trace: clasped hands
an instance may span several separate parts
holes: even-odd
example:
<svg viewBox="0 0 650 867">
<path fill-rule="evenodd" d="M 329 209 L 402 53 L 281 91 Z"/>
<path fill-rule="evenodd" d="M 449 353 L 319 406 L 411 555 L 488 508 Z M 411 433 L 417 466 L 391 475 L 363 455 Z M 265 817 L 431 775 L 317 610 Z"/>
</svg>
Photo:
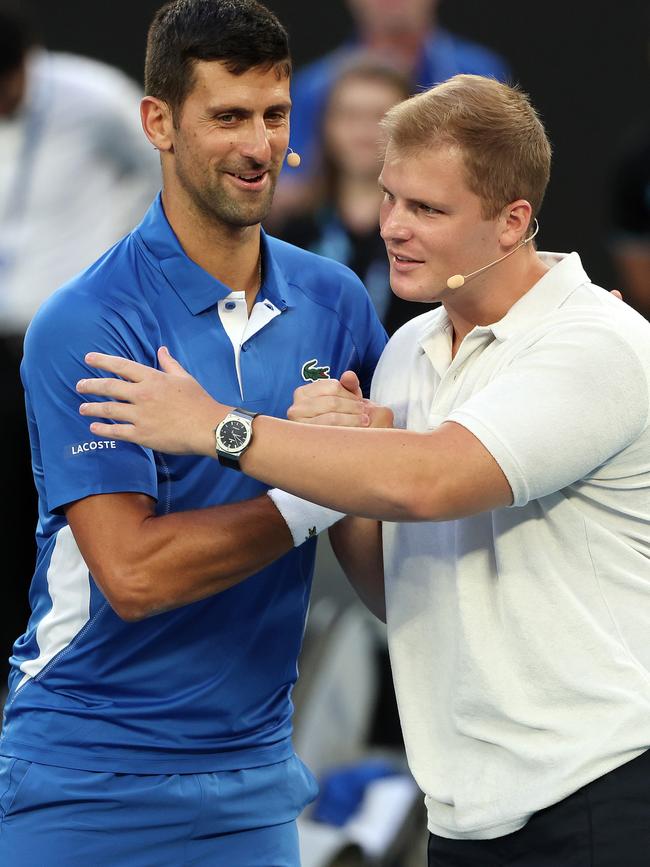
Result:
<svg viewBox="0 0 650 867">
<path fill-rule="evenodd" d="M 352 371 L 345 371 L 339 380 L 333 379 L 320 379 L 297 388 L 294 393 L 294 400 L 286 415 L 289 420 L 303 423 L 336 426 L 369 427 L 376 428 L 393 426 L 393 414 L 391 410 L 381 406 L 363 397 L 357 375 Z"/>
</svg>

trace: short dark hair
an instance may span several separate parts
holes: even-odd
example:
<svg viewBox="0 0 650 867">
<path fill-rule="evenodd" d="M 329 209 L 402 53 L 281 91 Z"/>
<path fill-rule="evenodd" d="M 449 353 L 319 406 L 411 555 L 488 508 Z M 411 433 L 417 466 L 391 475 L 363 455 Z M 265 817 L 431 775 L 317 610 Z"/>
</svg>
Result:
<svg viewBox="0 0 650 867">
<path fill-rule="evenodd" d="M 7 0 L 1 0 L 0 5 L 0 77 L 18 68 L 23 62 L 28 51 L 35 42 L 31 20 L 23 5 Z"/>
<path fill-rule="evenodd" d="M 271 69 L 278 66 L 278 75 L 288 76 L 292 73 L 287 30 L 271 11 L 256 0 L 172 0 L 158 10 L 149 28 L 145 66 L 145 92 L 166 102 L 176 117 L 193 85 L 193 66 L 198 61 L 221 61 L 232 74 L 239 75 L 253 68 Z"/>
</svg>

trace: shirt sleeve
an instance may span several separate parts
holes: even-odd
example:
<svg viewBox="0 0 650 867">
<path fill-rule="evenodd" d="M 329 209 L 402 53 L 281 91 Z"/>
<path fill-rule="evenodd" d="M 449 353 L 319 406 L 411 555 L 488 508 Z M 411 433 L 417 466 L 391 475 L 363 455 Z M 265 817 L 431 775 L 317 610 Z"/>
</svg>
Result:
<svg viewBox="0 0 650 867">
<path fill-rule="evenodd" d="M 555 328 L 515 359 L 485 387 L 448 416 L 447 420 L 461 424 L 475 435 L 500 465 L 512 489 L 514 506 L 522 506 L 530 501 L 560 490 L 586 477 L 595 469 L 634 441 L 647 425 L 649 408 L 648 376 L 638 355 L 622 337 L 603 324 L 591 324 L 581 329 L 572 324 Z"/>
<path fill-rule="evenodd" d="M 35 462 L 35 472 L 42 472 L 48 508 L 51 512 L 59 511 L 63 505 L 90 495 L 121 492 L 140 492 L 156 498 L 158 489 L 155 460 L 152 452 L 133 444 L 97 437 L 89 432 L 90 418 L 79 415 L 79 405 L 85 399 L 75 390 L 78 379 L 109 375 L 90 368 L 83 360 L 87 352 L 96 351 L 123 356 L 151 365 L 155 363 L 155 352 L 148 352 L 128 322 L 128 313 L 120 317 L 119 331 L 109 312 L 103 310 L 100 304 L 79 303 L 70 295 L 66 300 L 60 293 L 44 306 L 34 319 L 27 333 L 21 373 L 25 388 L 27 410 Z"/>
</svg>

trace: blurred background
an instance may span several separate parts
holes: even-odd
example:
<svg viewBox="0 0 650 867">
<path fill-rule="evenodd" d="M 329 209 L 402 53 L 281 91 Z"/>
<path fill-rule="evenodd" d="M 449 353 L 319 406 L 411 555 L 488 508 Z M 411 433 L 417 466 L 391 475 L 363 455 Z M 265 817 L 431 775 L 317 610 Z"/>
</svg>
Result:
<svg viewBox="0 0 650 867">
<path fill-rule="evenodd" d="M 495 73 L 528 91 L 545 124 L 554 149 L 552 178 L 540 219 L 539 249 L 579 252 L 590 279 L 606 288 L 619 288 L 628 302 L 650 316 L 650 7 L 647 0 L 550 0 L 534 4 L 500 4 L 479 0 L 440 0 L 436 7 L 438 27 L 481 46 Z M 403 867 L 424 863 L 424 819 L 419 796 L 403 772 L 405 765 L 382 627 L 363 612 L 338 569 L 326 539 L 321 538 L 312 607 L 295 698 L 297 748 L 320 777 L 326 796 L 304 827 L 304 867 L 364 864 Z M 357 58 L 341 80 L 337 79 L 316 120 L 323 162 L 312 162 L 308 198 L 281 206 L 268 228 L 292 241 L 343 260 L 361 275 L 389 333 L 416 312 L 393 304 L 386 285 L 384 252 L 376 231 L 376 157 L 352 159 L 346 151 L 346 130 L 359 157 L 365 136 L 375 140 L 379 115 L 404 95 L 403 69 L 394 75 L 386 70 L 390 57 Z M 12 463 L 5 501 L 6 557 L 0 654 L 3 680 L 11 645 L 27 618 L 27 590 L 33 565 L 36 507 L 30 477 L 17 368 L 22 325 L 4 305 L 1 309 L 4 461 Z M 34 0 L 31 4 L 39 40 L 52 52 L 66 52 L 102 61 L 132 79 L 134 114 L 142 75 L 146 31 L 159 0 L 116 0 L 102 4 L 79 0 Z M 296 71 L 345 44 L 353 31 L 353 14 L 364 0 L 306 4 L 293 0 L 268 0 L 289 30 Z M 11 174 L 1 147 L 11 145 L 10 122 L 0 121 L 0 202 L 11 199 Z M 143 202 L 129 205 L 142 213 L 158 181 L 145 164 L 139 167 Z M 401 0 L 377 0 L 375 7 L 390 15 Z M 353 132 L 350 119 L 359 116 L 365 105 L 367 127 Z M 112 242 L 138 221 L 114 225 Z M 280 200 L 292 183 L 289 169 Z M 125 140 L 115 126 L 115 139 Z M 136 169 L 122 165 L 122 174 Z"/>
<path fill-rule="evenodd" d="M 499 4 L 483 0 L 440 0 L 439 19 L 444 28 L 494 49 L 508 61 L 515 80 L 530 94 L 545 123 L 554 148 L 553 174 L 542 214 L 539 249 L 579 251 L 592 281 L 608 287 L 620 283 L 608 246 L 610 222 L 610 187 L 617 155 L 636 127 L 650 122 L 649 7 L 647 0 L 546 0 L 537 3 Z M 149 21 L 160 4 L 157 0 L 114 0 L 109 4 L 89 3 L 84 0 L 35 1 L 42 37 L 49 48 L 86 54 L 114 64 L 141 82 L 145 39 Z M 308 4 L 294 0 L 271 0 L 268 4 L 288 28 L 296 68 L 336 47 L 349 36 L 352 24 L 350 12 L 344 0 Z"/>
</svg>

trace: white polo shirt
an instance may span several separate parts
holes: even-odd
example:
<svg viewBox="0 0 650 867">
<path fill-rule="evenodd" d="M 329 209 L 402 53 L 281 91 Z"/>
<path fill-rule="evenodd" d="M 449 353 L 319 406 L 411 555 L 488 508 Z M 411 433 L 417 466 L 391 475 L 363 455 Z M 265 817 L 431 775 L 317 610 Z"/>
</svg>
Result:
<svg viewBox="0 0 650 867">
<path fill-rule="evenodd" d="M 394 409 L 397 426 L 419 431 L 432 430 L 445 420 L 459 423 L 475 434 L 499 463 L 513 489 L 514 506 L 450 522 L 383 524 L 389 645 L 408 758 L 413 775 L 425 793 L 431 831 L 447 837 L 492 838 L 517 830 L 536 812 L 636 756 L 650 745 L 650 325 L 631 309 L 589 281 L 575 252 L 569 255 L 539 254 L 552 268 L 497 324 L 473 329 L 451 360 L 451 325 L 442 307 L 408 323 L 390 340 L 374 376 L 373 399 Z"/>
</svg>

